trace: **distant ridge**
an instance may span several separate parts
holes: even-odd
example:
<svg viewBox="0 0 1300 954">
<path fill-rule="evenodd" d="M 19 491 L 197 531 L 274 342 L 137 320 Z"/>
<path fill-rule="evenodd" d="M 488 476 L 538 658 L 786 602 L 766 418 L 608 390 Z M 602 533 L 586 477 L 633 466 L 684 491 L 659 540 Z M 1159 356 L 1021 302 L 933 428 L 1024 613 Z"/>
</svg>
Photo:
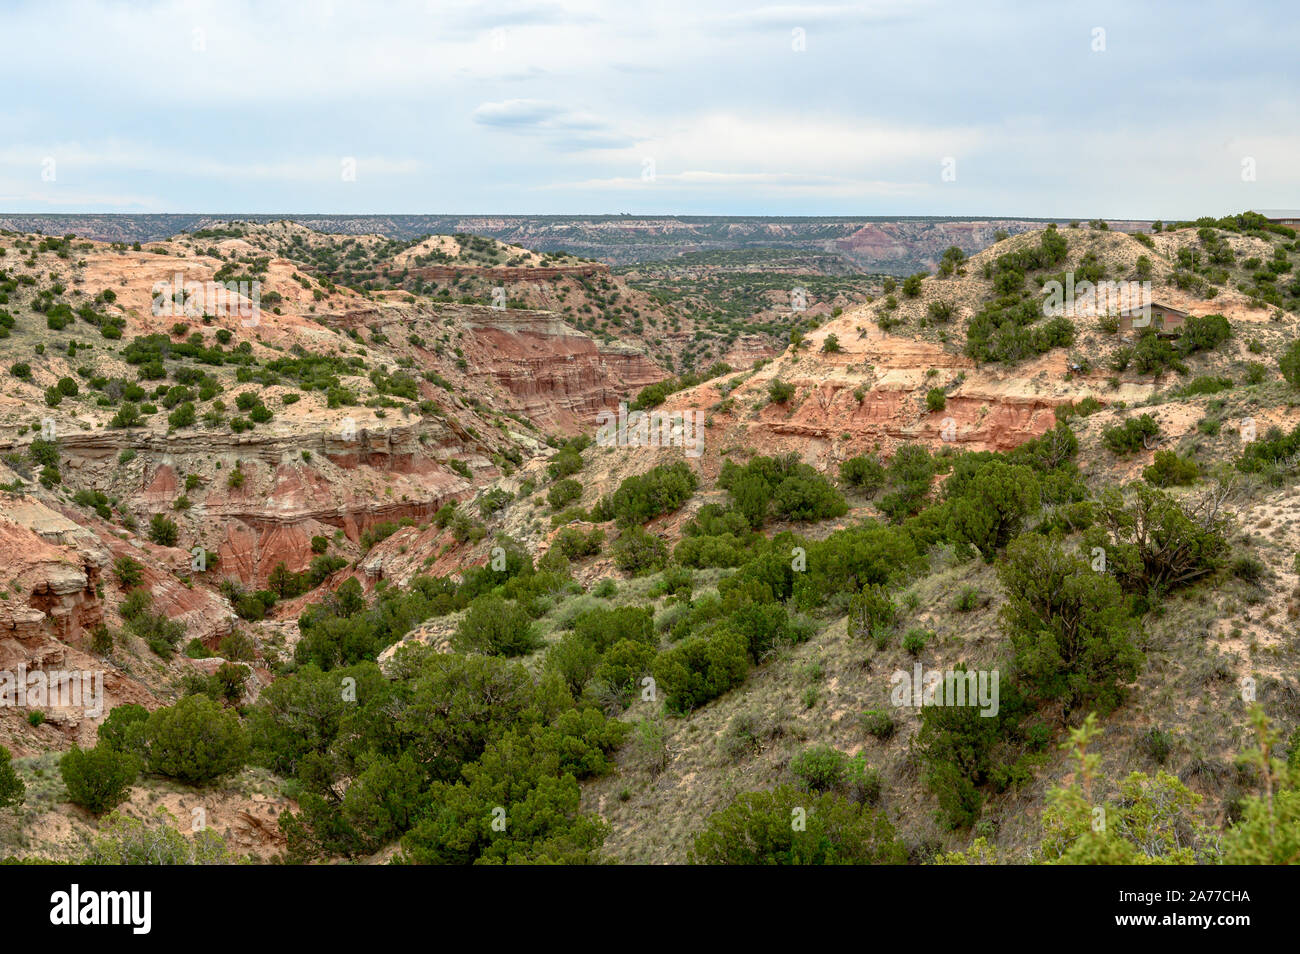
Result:
<svg viewBox="0 0 1300 954">
<path fill-rule="evenodd" d="M 930 216 L 698 216 L 614 214 L 604 215 L 376 215 L 195 213 L 125 214 L 68 214 L 0 213 L 0 229 L 133 243 L 157 241 L 231 221 L 262 223 L 289 220 L 322 232 L 350 235 L 376 234 L 395 239 L 411 239 L 430 234 L 474 233 L 538 251 L 561 251 L 615 265 L 660 261 L 685 253 L 767 247 L 821 251 L 841 256 L 852 270 L 906 273 L 931 267 L 947 247 L 956 245 L 969 255 L 993 243 L 999 229 L 1014 234 L 1068 219 L 1008 217 Z M 1148 221 L 1110 221 L 1115 230 L 1132 231 L 1146 228 Z"/>
</svg>

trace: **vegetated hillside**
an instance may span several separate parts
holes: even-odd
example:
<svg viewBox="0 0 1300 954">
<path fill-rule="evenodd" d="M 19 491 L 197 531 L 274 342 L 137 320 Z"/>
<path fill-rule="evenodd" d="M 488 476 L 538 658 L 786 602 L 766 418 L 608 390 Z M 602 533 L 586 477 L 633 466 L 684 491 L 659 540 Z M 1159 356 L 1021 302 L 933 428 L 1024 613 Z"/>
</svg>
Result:
<svg viewBox="0 0 1300 954">
<path fill-rule="evenodd" d="M 299 570 L 311 559 L 308 539 L 330 526 L 355 541 L 370 525 L 430 515 L 445 501 L 465 495 L 477 480 L 515 466 L 551 433 L 584 429 L 598 412 L 664 375 L 644 354 L 623 345 L 602 346 L 548 312 L 355 293 L 328 280 L 309 277 L 293 260 L 265 254 L 245 239 L 225 239 L 199 250 L 168 242 L 139 251 L 65 239 L 13 239 L 4 258 L 5 392 L 0 401 L 0 424 L 11 467 L 55 491 L 65 469 L 74 489 L 103 495 L 137 520 L 174 505 L 186 547 L 202 545 L 221 556 L 244 584 L 261 584 L 280 560 Z M 188 301 L 156 316 L 155 285 L 182 282 L 260 282 L 261 312 L 235 312 Z M 60 451 L 49 475 L 29 465 L 32 443 L 55 440 Z M 193 283 L 176 297 L 202 295 L 203 288 Z"/>
<path fill-rule="evenodd" d="M 711 296 L 708 308 L 695 303 L 680 308 L 672 296 L 612 274 L 606 265 L 559 252 L 535 252 L 478 235 L 461 233 L 400 240 L 374 235 L 344 236 L 323 234 L 287 220 L 268 224 L 217 223 L 174 240 L 197 253 L 220 250 L 214 239 L 237 243 L 229 249 L 257 250 L 298 263 L 305 273 L 367 295 L 393 296 L 410 303 L 427 300 L 437 305 L 462 304 L 523 311 L 547 311 L 609 348 L 639 348 L 655 365 L 684 373 L 720 360 L 737 364 L 770 354 L 786 339 L 794 315 L 793 282 L 756 300 L 749 281 Z M 855 282 L 842 289 L 823 283 L 800 300 L 799 309 L 823 314 L 864 297 Z"/>
<path fill-rule="evenodd" d="M 849 277 L 858 276 L 858 271 L 849 260 L 836 252 L 817 249 L 808 249 L 754 246 L 738 249 L 684 253 L 667 259 L 657 259 L 614 267 L 615 273 L 648 280 L 661 279 L 706 279 L 717 274 L 746 274 L 760 279 L 784 275 L 800 275 Z"/>
<path fill-rule="evenodd" d="M 686 335 L 685 326 L 693 327 L 681 367 L 704 367 L 695 352 L 705 359 L 717 354 L 716 339 L 734 343 L 724 360 L 733 365 L 744 366 L 756 359 L 772 357 L 788 342 L 791 333 L 811 323 L 818 323 L 878 294 L 887 277 L 852 273 L 844 260 L 827 255 L 811 256 L 779 249 L 752 249 L 733 252 L 697 253 L 663 261 L 621 267 L 615 271 L 632 288 L 643 293 L 673 320 L 673 335 Z"/>
<path fill-rule="evenodd" d="M 1300 711 L 1292 619 L 1300 612 L 1296 314 L 1295 235 L 1245 216 L 1137 236 L 1068 226 L 1010 238 L 971 258 L 951 252 L 936 275 L 913 278 L 840 315 L 800 317 L 783 354 L 738 372 L 721 366 L 641 387 L 635 405 L 665 414 L 699 411 L 702 442 L 689 448 L 561 439 L 403 525 L 374 525 L 358 538 L 315 533 L 308 548 L 328 562 L 266 579 L 275 605 L 226 589 L 244 615 L 213 660 L 160 662 L 172 633 L 139 596 L 180 552 L 136 540 L 138 570 L 92 550 L 132 544 L 95 510 L 60 501 L 57 489 L 78 475 L 60 447 L 32 443 L 15 462 L 32 472 L 11 505 L 60 511 L 73 528 L 37 513 L 11 517 L 19 551 L 42 555 L 13 602 L 15 645 L 100 656 L 126 675 L 156 667 L 156 682 L 116 690 L 149 693 L 150 716 L 119 705 L 91 754 L 54 767 L 54 755 L 75 737 L 90 745 L 96 720 L 70 717 L 67 730 L 3 717 L 34 804 L 0 816 L 0 834 L 14 854 L 77 857 L 96 830 L 95 852 L 111 852 L 141 836 L 125 822 L 107 823 L 61 801 L 65 793 L 101 816 L 119 802 L 139 816 L 151 793 L 210 791 L 227 807 L 262 797 L 277 820 L 256 842 L 227 821 L 225 847 L 305 861 L 343 858 L 414 863 L 630 861 L 943 863 L 1288 861 L 1295 844 Z M 1180 335 L 1122 332 L 1109 315 L 1044 316 L 1040 292 L 1057 276 L 1123 279 L 1148 273 L 1156 300 L 1191 313 Z M 962 668 L 999 676 L 996 716 L 968 707 L 898 704 L 894 673 Z M 181 774 L 174 754 L 198 732 L 223 733 L 230 755 Z"/>
<path fill-rule="evenodd" d="M 603 345 L 550 312 L 350 289 L 307 270 L 310 256 L 284 257 L 279 248 L 324 247 L 340 240 L 286 224 L 226 230 L 142 247 L 10 234 L 0 236 L 0 531 L 8 569 L 0 586 L 0 669 L 103 671 L 107 704 L 159 706 L 186 684 L 214 677 L 227 656 L 238 665 L 222 672 L 229 693 L 243 685 L 252 698 L 271 678 L 249 641 L 248 627 L 357 561 L 375 541 L 433 514 L 531 456 L 553 435 L 587 429 L 598 414 L 665 375 L 642 351 L 619 341 Z M 0 707 L 0 739 L 23 757 L 95 738 L 95 722 L 73 707 L 37 704 L 34 713 Z M 228 308 L 208 300 L 210 281 L 260 283 L 261 312 L 236 295 Z M 295 626 L 291 615 L 256 636 L 276 642 Z M 465 542 L 483 531 L 465 516 L 453 530 Z M 274 814 L 250 826 L 277 836 Z M 392 251 L 386 239 L 365 240 L 366 249 Z M 43 822 L 30 817 L 17 831 L 39 830 Z M 173 308 L 159 306 L 174 291 Z"/>
</svg>

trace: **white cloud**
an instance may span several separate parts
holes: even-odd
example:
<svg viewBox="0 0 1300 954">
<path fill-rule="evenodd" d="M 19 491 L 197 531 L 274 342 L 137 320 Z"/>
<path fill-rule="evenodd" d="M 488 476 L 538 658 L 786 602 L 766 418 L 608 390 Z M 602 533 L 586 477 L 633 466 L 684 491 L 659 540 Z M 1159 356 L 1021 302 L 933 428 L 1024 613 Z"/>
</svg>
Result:
<svg viewBox="0 0 1300 954">
<path fill-rule="evenodd" d="M 581 206 L 586 186 L 605 203 L 620 187 L 639 197 L 643 159 L 654 160 L 660 194 L 682 196 L 677 212 L 707 208 L 714 192 L 732 209 L 837 212 L 842 197 L 900 195 L 871 209 L 1056 215 L 1186 215 L 1258 205 L 1293 206 L 1300 179 L 1296 73 L 1281 66 L 1300 35 L 1300 22 L 1273 0 L 1231 17 L 1195 5 L 1095 0 L 1087 22 L 1052 5 L 977 6 L 896 0 L 747 3 L 743 0 L 659 0 L 650 6 L 603 0 L 138 0 L 65 0 L 56 11 L 40 3 L 0 4 L 0 86 L 14 92 L 0 108 L 0 177 L 12 199 L 39 187 L 39 162 L 57 158 L 60 190 L 74 185 L 88 196 L 140 198 L 163 192 L 166 206 L 184 210 L 244 205 L 250 211 L 332 211 L 351 200 L 360 208 L 510 210 L 537 198 Z M 356 155 L 360 188 L 339 192 L 339 162 Z M 1091 23 L 1106 23 L 1110 45 L 1103 56 L 1088 49 Z M 942 158 L 957 159 L 958 180 L 940 184 Z M 1240 161 L 1256 158 L 1258 182 L 1241 182 Z M 807 49 L 792 49 L 793 27 L 807 29 Z M 773 194 L 793 197 L 785 207 L 767 201 Z"/>
<path fill-rule="evenodd" d="M 82 174 L 103 169 L 176 173 L 235 182 L 242 180 L 264 180 L 290 182 L 340 182 L 343 159 L 355 159 L 358 175 L 391 176 L 408 176 L 417 174 L 426 168 L 424 162 L 408 158 L 394 159 L 370 155 L 299 156 L 291 159 L 242 161 L 207 155 L 197 156 L 181 151 L 160 149 L 152 145 L 113 140 L 87 145 L 76 142 L 12 145 L 0 149 L 0 166 L 14 171 L 39 170 L 47 159 L 53 159 L 57 170 L 75 170 Z"/>
<path fill-rule="evenodd" d="M 637 144 L 663 168 L 676 163 L 706 162 L 743 167 L 805 168 L 810 172 L 864 168 L 872 164 L 905 161 L 937 165 L 943 157 L 972 152 L 981 146 L 983 135 L 975 126 L 942 128 L 865 121 L 849 115 L 812 118 L 796 115 L 748 116 L 717 112 L 687 118 L 660 135 Z"/>
<path fill-rule="evenodd" d="M 759 29 L 776 27 L 839 26 L 885 22 L 919 14 L 929 3 L 922 0 L 880 0 L 880 2 L 848 4 L 786 4 L 766 5 L 732 13 L 723 14 L 709 18 L 719 22 Z"/>
<path fill-rule="evenodd" d="M 521 134 L 539 135 L 547 139 L 554 147 L 563 151 L 576 151 L 592 149 L 611 149 L 630 146 L 636 141 L 633 137 L 618 131 L 605 121 L 590 113 L 569 108 L 554 102 L 530 99 L 512 99 L 503 101 L 482 103 L 473 113 L 473 119 L 477 124 Z"/>
<path fill-rule="evenodd" d="M 101 193 L 62 189 L 53 184 L 47 184 L 43 190 L 33 191 L 18 183 L 0 181 L 0 203 L 16 211 L 108 209 L 126 211 L 151 212 L 164 210 L 166 204 L 158 196 L 129 193 Z"/>
<path fill-rule="evenodd" d="M 703 194 L 739 193 L 790 198 L 809 196 L 828 198 L 860 199 L 914 195 L 924 191 L 925 187 L 919 184 L 880 180 L 864 180 L 790 172 L 734 173 L 689 170 L 680 173 L 656 174 L 653 178 L 629 177 L 598 178 L 568 183 L 557 183 L 547 188 L 587 192 L 611 193 L 616 192 L 645 193 L 666 189 Z"/>
</svg>

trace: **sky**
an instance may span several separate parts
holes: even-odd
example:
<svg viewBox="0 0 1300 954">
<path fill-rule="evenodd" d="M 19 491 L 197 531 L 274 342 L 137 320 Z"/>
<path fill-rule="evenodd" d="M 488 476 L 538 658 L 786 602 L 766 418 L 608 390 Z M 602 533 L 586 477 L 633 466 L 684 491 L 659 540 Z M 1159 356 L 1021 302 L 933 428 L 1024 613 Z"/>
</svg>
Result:
<svg viewBox="0 0 1300 954">
<path fill-rule="evenodd" d="M 1294 2 L 896 2 L 763 4 L 697 0 L 446 0 L 283 0 L 200 2 L 0 0 L 0 212 L 88 212 L 817 215 L 951 215 L 1171 219 L 1300 206 L 1300 10 Z"/>
</svg>

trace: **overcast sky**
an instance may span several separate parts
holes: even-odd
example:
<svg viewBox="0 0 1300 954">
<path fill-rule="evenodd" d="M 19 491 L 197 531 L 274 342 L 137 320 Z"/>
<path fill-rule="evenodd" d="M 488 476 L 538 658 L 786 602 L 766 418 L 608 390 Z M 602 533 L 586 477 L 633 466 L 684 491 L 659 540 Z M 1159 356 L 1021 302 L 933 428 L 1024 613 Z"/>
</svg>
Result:
<svg viewBox="0 0 1300 954">
<path fill-rule="evenodd" d="M 759 5 L 708 0 L 516 0 L 504 3 L 307 0 L 300 2 L 4 2 L 0 9 L 0 210 L 12 212 L 637 213 L 793 215 L 995 215 L 1170 218 L 1300 205 L 1300 11 L 1289 2 L 885 2 Z"/>
</svg>

